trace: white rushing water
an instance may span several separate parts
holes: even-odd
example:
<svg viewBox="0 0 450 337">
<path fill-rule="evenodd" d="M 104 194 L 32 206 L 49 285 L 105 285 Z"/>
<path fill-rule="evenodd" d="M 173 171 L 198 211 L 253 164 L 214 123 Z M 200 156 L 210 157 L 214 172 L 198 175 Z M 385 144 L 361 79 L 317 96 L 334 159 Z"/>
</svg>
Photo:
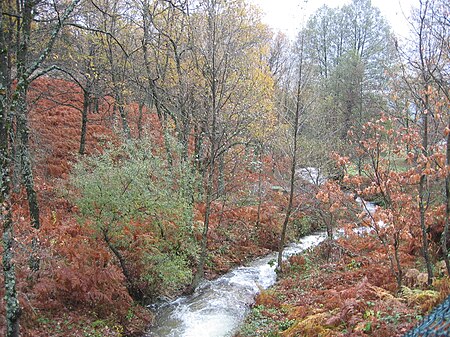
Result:
<svg viewBox="0 0 450 337">
<path fill-rule="evenodd" d="M 144 337 L 228 337 L 236 333 L 248 313 L 256 295 L 262 289 L 266 289 L 275 283 L 276 279 L 275 266 L 276 254 L 274 253 L 257 260 L 246 266 L 237 268 L 213 281 L 206 281 L 201 284 L 194 294 L 173 301 L 158 307 L 155 325 L 146 333 Z M 304 237 L 298 243 L 292 244 L 284 250 L 284 258 L 301 252 L 316 245 L 325 239 L 325 233 L 319 233 Z"/>
</svg>

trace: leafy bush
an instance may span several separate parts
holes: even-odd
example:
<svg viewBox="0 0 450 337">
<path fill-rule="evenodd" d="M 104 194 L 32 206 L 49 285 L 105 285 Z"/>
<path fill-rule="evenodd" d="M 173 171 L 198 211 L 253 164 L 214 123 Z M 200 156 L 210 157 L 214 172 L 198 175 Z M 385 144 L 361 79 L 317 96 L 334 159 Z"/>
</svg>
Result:
<svg viewBox="0 0 450 337">
<path fill-rule="evenodd" d="M 186 257 L 172 254 L 172 255 L 161 253 L 159 254 L 144 254 L 144 262 L 148 263 L 146 272 L 142 274 L 142 279 L 146 284 L 151 285 L 152 292 L 156 294 L 170 294 L 177 291 L 181 285 L 187 284 L 192 281 L 192 272 L 187 260 Z"/>
<path fill-rule="evenodd" d="M 127 282 L 127 289 L 132 297 L 141 301 L 154 298 L 161 294 L 177 291 L 190 282 L 191 274 L 190 263 L 196 260 L 197 248 L 193 233 L 192 219 L 193 177 L 190 168 L 181 161 L 171 160 L 171 165 L 163 157 L 155 154 L 148 140 L 138 142 L 129 141 L 118 147 L 111 146 L 99 155 L 81 159 L 74 167 L 70 180 L 71 185 L 76 192 L 74 202 L 78 207 L 82 222 L 93 230 L 96 235 L 101 238 L 117 259 Z"/>
</svg>

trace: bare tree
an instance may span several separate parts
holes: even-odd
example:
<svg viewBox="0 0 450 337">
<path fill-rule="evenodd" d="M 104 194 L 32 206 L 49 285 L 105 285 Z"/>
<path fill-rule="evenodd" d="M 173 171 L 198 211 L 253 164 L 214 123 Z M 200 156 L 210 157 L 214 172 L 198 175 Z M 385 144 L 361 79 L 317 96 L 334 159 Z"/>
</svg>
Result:
<svg viewBox="0 0 450 337">
<path fill-rule="evenodd" d="M 285 215 L 280 236 L 277 265 L 277 270 L 282 272 L 282 256 L 286 240 L 286 235 L 290 217 L 293 212 L 296 184 L 296 174 L 298 162 L 298 158 L 300 129 L 302 123 L 301 119 L 304 115 L 308 105 L 307 98 L 307 88 L 309 79 L 307 65 L 304 52 L 305 44 L 305 32 L 301 31 L 298 36 L 296 49 L 294 72 L 292 81 L 296 82 L 295 90 L 292 94 L 294 95 L 293 106 L 293 113 L 290 109 L 291 105 L 288 104 L 283 108 L 286 109 L 285 116 L 290 126 L 291 135 L 290 136 L 291 141 L 290 166 L 289 191 L 289 197 Z"/>
</svg>

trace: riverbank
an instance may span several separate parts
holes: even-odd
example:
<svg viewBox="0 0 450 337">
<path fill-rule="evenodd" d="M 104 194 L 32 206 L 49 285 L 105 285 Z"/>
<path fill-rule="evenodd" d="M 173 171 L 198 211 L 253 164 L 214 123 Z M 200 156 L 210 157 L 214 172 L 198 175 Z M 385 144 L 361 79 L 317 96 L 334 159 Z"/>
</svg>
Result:
<svg viewBox="0 0 450 337">
<path fill-rule="evenodd" d="M 370 336 L 384 337 L 401 336 L 418 322 L 425 313 L 448 296 L 450 292 L 450 282 L 448 277 L 439 277 L 429 289 L 417 279 L 406 280 L 407 284 L 401 289 L 397 289 L 395 279 L 389 269 L 389 264 L 382 252 L 381 244 L 369 235 L 362 237 L 356 235 L 349 238 L 342 238 L 334 242 L 327 241 L 303 254 L 291 257 L 277 283 L 271 288 L 259 294 L 250 314 L 236 337 L 277 336 L 289 337 L 300 336 Z M 402 258 L 409 263 L 409 267 L 421 268 L 420 263 L 402 252 Z"/>
</svg>

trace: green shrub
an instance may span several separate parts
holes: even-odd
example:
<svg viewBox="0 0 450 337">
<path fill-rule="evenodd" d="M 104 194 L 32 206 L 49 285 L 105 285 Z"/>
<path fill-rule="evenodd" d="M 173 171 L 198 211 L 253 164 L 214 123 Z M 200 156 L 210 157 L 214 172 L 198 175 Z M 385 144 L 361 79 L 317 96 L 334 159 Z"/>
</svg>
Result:
<svg viewBox="0 0 450 337">
<path fill-rule="evenodd" d="M 295 232 L 296 237 L 302 237 L 311 233 L 314 221 L 311 217 L 307 216 L 303 216 L 293 220 L 293 226 L 292 226 Z"/>
<path fill-rule="evenodd" d="M 198 248 L 194 236 L 192 223 L 193 213 L 192 201 L 195 179 L 189 166 L 180 160 L 174 160 L 177 156 L 175 146 L 170 162 L 155 154 L 148 139 L 137 142 L 128 141 L 118 147 L 111 146 L 102 153 L 96 156 L 81 158 L 74 166 L 70 179 L 70 185 L 75 194 L 73 201 L 78 207 L 81 220 L 86 226 L 91 228 L 97 237 L 103 239 L 105 244 L 116 257 L 126 278 L 130 294 L 146 298 L 151 298 L 178 290 L 191 281 L 191 272 L 190 263 L 197 259 Z"/>
</svg>

